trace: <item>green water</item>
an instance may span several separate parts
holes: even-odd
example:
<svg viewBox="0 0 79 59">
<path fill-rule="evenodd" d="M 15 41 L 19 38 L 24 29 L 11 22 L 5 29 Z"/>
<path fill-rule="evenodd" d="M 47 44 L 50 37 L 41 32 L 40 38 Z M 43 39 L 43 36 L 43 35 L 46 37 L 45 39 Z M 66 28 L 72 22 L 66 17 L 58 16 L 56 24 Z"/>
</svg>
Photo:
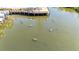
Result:
<svg viewBox="0 0 79 59">
<path fill-rule="evenodd" d="M 68 51 L 79 50 L 79 14 L 75 12 L 65 11 L 61 9 L 57 8 L 49 8 L 50 14 L 49 16 L 27 16 L 15 15 L 11 15 L 9 16 L 13 19 L 5 20 L 8 22 L 6 22 L 4 26 L 4 24 L 0 26 L 0 50 L 3 51 L 1 50 L 12 51 Z M 34 41 L 31 39 L 36 38 L 37 40 L 38 41 Z M 52 31 L 49 30 L 52 29 Z"/>
</svg>

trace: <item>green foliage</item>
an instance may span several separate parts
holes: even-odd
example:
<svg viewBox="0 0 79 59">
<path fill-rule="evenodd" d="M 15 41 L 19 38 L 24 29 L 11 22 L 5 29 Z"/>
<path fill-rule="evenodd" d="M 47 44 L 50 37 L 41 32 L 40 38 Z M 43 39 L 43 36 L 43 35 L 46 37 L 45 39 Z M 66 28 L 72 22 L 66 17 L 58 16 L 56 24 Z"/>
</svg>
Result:
<svg viewBox="0 0 79 59">
<path fill-rule="evenodd" d="M 79 12 L 79 7 L 64 7 L 66 8 L 76 10 L 74 11 Z"/>
</svg>

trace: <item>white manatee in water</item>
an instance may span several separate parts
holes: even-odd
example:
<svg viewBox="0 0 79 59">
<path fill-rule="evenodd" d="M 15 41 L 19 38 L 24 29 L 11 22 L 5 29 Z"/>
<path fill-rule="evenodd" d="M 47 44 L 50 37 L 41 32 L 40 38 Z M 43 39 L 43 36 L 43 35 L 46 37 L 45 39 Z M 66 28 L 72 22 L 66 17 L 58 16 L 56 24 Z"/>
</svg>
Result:
<svg viewBox="0 0 79 59">
<path fill-rule="evenodd" d="M 49 32 L 52 32 L 54 30 L 51 28 L 50 27 Z"/>
<path fill-rule="evenodd" d="M 32 27 L 34 25 L 31 24 L 27 27 Z"/>
<path fill-rule="evenodd" d="M 33 41 L 37 41 L 39 39 L 35 38 L 32 38 Z"/>
<path fill-rule="evenodd" d="M 32 20 L 31 18 L 30 20 Z"/>
</svg>

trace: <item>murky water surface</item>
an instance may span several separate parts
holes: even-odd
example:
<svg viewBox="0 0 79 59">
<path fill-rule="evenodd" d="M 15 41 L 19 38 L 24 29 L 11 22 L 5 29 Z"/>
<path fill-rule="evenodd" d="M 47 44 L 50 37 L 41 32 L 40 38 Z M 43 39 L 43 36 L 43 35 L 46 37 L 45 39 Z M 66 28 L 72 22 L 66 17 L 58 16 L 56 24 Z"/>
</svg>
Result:
<svg viewBox="0 0 79 59">
<path fill-rule="evenodd" d="M 79 50 L 79 14 L 73 11 L 74 12 L 67 11 L 57 8 L 49 8 L 50 14 L 49 16 L 28 16 L 14 15 L 10 15 L 10 19 L 6 20 L 5 24 L 0 25 L 0 50 L 17 51 L 15 50 L 19 51 L 21 50 L 24 51 L 53 51 L 68 50 L 72 51 L 73 50 Z M 35 39 L 37 40 L 34 40 Z"/>
</svg>

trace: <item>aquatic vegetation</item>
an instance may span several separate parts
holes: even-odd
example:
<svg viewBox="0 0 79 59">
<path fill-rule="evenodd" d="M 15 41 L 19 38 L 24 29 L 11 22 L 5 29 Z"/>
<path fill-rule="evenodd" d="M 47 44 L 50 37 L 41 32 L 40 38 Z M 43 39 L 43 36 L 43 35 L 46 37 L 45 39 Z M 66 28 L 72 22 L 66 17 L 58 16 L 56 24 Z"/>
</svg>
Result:
<svg viewBox="0 0 79 59">
<path fill-rule="evenodd" d="M 62 10 L 66 12 L 77 12 L 75 10 L 70 8 L 64 8 L 66 7 L 63 8 L 59 8 Z"/>
<path fill-rule="evenodd" d="M 5 29 L 8 28 L 12 28 L 13 24 L 13 22 L 12 18 L 9 18 L 5 19 L 6 20 L 2 23 L 0 23 L 0 38 L 3 38 L 5 35 Z"/>
<path fill-rule="evenodd" d="M 0 33 L 0 38 L 1 38 L 5 37 L 5 32 L 3 31 L 1 32 Z"/>
<path fill-rule="evenodd" d="M 79 12 L 79 7 L 60 7 L 62 10 L 72 12 Z"/>
</svg>

